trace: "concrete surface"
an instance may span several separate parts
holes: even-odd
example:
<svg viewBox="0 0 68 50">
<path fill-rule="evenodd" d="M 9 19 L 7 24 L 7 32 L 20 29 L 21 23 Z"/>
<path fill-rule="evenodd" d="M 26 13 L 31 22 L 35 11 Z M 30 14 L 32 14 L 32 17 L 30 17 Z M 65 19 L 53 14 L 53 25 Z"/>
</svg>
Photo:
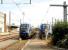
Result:
<svg viewBox="0 0 68 50">
<path fill-rule="evenodd" d="M 33 39 L 35 40 L 31 40 L 27 45 L 28 46 L 24 46 L 26 47 L 21 49 L 23 50 L 65 50 L 63 49 L 59 49 L 46 46 L 45 41 L 43 40 Z"/>
<path fill-rule="evenodd" d="M 18 40 L 9 39 L 9 40 L 4 41 L 0 42 L 0 48 L 2 48 L 7 47 L 7 46 L 12 44 Z"/>
</svg>

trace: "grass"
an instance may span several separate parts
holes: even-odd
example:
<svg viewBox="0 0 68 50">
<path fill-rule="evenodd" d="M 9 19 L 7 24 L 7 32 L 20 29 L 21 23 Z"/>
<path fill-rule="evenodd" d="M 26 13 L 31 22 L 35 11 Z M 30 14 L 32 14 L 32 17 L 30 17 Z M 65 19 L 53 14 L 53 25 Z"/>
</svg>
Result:
<svg viewBox="0 0 68 50">
<path fill-rule="evenodd" d="M 11 45 L 10 45 L 7 47 L 0 50 L 21 50 L 25 44 L 28 40 L 20 40 L 16 42 Z"/>
</svg>

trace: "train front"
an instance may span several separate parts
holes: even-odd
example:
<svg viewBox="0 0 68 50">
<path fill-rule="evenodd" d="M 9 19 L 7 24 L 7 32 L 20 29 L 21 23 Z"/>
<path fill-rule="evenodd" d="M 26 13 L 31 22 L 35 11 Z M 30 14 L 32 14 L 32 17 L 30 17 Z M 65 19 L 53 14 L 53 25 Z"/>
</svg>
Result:
<svg viewBox="0 0 68 50">
<path fill-rule="evenodd" d="M 20 38 L 23 39 L 28 39 L 29 38 L 28 33 L 29 33 L 28 28 L 29 30 L 29 24 L 21 24 L 20 27 Z"/>
</svg>

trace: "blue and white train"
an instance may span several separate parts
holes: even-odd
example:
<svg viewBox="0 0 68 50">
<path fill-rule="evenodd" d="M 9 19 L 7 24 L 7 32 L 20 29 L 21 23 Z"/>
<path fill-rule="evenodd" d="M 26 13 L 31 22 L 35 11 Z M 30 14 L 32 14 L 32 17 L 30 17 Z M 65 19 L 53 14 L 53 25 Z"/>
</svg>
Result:
<svg viewBox="0 0 68 50">
<path fill-rule="evenodd" d="M 21 24 L 20 27 L 20 38 L 23 39 L 28 39 L 29 37 L 30 32 L 31 34 L 31 28 L 30 24 Z"/>
<path fill-rule="evenodd" d="M 40 38 L 45 37 L 47 40 L 48 35 L 52 33 L 52 28 L 50 24 L 41 24 L 40 27 Z"/>
</svg>

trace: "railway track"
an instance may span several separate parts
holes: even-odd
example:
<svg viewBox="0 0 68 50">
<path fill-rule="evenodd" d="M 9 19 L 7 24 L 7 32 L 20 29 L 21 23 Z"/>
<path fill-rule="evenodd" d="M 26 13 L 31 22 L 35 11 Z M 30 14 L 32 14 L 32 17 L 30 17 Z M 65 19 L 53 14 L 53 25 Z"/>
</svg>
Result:
<svg viewBox="0 0 68 50">
<path fill-rule="evenodd" d="M 11 34 L 9 35 L 4 35 L 0 36 L 0 42 L 3 41 L 10 39 L 19 39 L 19 35 L 17 34 Z"/>
</svg>

